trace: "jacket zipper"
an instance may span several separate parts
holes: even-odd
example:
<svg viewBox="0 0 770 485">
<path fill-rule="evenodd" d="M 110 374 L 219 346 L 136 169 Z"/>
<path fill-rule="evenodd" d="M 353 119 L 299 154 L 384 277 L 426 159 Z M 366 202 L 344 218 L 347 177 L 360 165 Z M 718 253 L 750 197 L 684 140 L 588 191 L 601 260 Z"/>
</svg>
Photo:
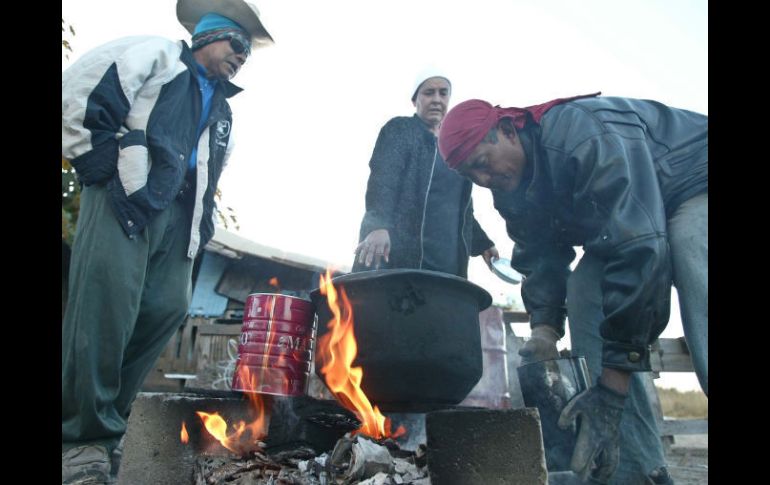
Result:
<svg viewBox="0 0 770 485">
<path fill-rule="evenodd" d="M 466 216 L 470 205 L 472 201 L 471 194 L 469 194 L 468 201 L 463 211 L 461 230 L 460 235 L 466 250 L 466 257 L 470 257 L 470 250 L 467 242 L 465 238 L 465 234 L 464 229 L 466 222 Z M 472 185 L 471 188 L 472 191 Z"/>
<path fill-rule="evenodd" d="M 434 174 L 437 155 L 437 146 L 434 146 L 434 154 L 432 166 L 425 197 L 422 218 L 421 222 L 420 239 L 420 252 L 419 269 L 422 269 L 423 264 L 424 250 L 424 229 L 427 207 L 428 199 L 432 183 L 432 179 Z"/>
</svg>

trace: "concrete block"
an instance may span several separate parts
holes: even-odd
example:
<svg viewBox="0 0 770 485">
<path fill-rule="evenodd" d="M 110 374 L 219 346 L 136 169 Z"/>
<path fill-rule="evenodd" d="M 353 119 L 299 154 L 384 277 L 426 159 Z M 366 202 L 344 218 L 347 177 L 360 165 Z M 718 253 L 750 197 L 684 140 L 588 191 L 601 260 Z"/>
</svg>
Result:
<svg viewBox="0 0 770 485">
<path fill-rule="evenodd" d="M 134 401 L 129 419 L 118 478 L 118 485 L 183 485 L 192 484 L 194 463 L 197 456 L 202 454 L 217 455 L 226 455 L 230 452 L 211 437 L 205 429 L 196 411 L 211 413 L 217 412 L 230 424 L 243 420 L 248 423 L 254 420 L 254 416 L 250 402 L 244 398 L 226 397 L 222 398 L 204 397 L 187 394 L 153 393 L 140 393 Z M 183 420 L 189 435 L 189 444 L 183 444 L 180 437 Z"/>
<path fill-rule="evenodd" d="M 428 413 L 426 418 L 427 460 L 431 483 L 439 485 L 545 485 L 548 478 L 538 411 L 535 407 L 510 410 L 489 410 L 485 409 L 449 410 Z"/>
</svg>

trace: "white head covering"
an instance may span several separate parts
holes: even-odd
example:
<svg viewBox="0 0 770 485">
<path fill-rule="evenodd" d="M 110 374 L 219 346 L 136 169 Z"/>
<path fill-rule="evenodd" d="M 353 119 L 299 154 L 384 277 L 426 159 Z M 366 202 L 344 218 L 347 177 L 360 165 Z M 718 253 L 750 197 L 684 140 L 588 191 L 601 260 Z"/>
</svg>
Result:
<svg viewBox="0 0 770 485">
<path fill-rule="evenodd" d="M 413 86 L 411 99 L 414 101 L 416 97 L 417 92 L 420 86 L 428 79 L 435 77 L 439 77 L 444 79 L 448 82 L 451 90 L 451 82 L 447 76 L 444 71 L 434 66 L 430 66 L 421 70 L 415 78 Z"/>
</svg>

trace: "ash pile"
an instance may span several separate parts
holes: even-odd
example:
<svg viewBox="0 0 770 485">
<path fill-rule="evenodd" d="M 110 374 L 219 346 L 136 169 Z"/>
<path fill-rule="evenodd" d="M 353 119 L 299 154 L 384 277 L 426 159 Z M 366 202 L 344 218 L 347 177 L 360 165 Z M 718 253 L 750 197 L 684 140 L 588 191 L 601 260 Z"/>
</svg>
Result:
<svg viewBox="0 0 770 485">
<path fill-rule="evenodd" d="M 251 485 L 255 484 L 308 485 L 356 484 L 369 485 L 386 485 L 401 484 L 430 485 L 426 463 L 425 445 L 421 445 L 415 452 L 403 450 L 391 439 L 379 441 L 364 436 L 348 433 L 339 439 L 333 450 L 316 456 L 313 447 L 303 446 L 272 454 L 262 451 L 255 451 L 248 457 L 198 456 L 194 470 L 194 485 Z"/>
</svg>

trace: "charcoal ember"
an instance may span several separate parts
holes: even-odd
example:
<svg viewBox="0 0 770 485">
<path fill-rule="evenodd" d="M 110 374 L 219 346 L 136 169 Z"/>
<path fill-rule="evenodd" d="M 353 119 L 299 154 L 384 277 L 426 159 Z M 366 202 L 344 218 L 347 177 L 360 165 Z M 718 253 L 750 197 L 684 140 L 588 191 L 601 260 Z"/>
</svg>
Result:
<svg viewBox="0 0 770 485">
<path fill-rule="evenodd" d="M 306 419 L 311 422 L 325 428 L 336 429 L 355 429 L 359 427 L 361 422 L 352 415 L 336 414 L 320 414 L 318 415 L 308 416 Z"/>
<path fill-rule="evenodd" d="M 378 442 L 387 448 L 390 453 L 392 457 L 397 458 L 405 458 L 404 459 L 413 457 L 415 455 L 411 451 L 403 449 L 401 447 L 393 438 L 387 438 Z"/>
<path fill-rule="evenodd" d="M 279 474 L 282 466 L 273 462 L 266 456 L 258 452 L 247 458 L 222 456 L 199 456 L 196 460 L 193 473 L 195 485 L 218 485 L 222 484 L 235 485 L 247 485 L 257 479 Z"/>
<path fill-rule="evenodd" d="M 427 444 L 421 443 L 416 450 L 414 455 L 415 465 L 421 468 L 425 467 L 427 464 Z"/>
<path fill-rule="evenodd" d="M 290 465 L 296 467 L 301 460 L 308 460 L 314 458 L 316 454 L 315 450 L 306 446 L 301 446 L 296 448 L 288 449 L 270 454 L 270 458 L 276 463 L 284 465 Z"/>
</svg>

